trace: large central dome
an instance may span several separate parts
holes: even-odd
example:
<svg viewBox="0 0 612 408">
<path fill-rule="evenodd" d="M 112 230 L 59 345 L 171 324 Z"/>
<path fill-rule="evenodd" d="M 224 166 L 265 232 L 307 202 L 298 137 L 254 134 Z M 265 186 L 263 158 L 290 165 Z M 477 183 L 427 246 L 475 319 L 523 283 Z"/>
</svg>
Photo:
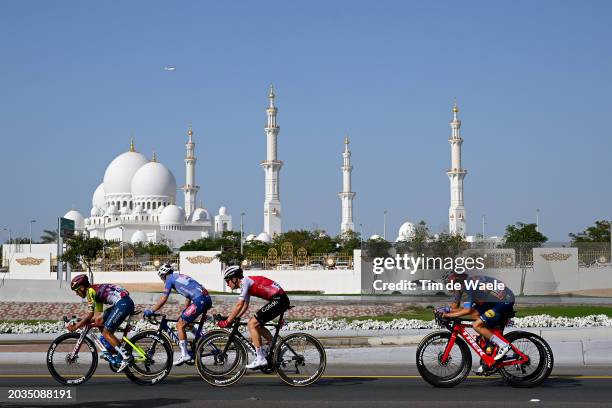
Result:
<svg viewBox="0 0 612 408">
<path fill-rule="evenodd" d="M 148 159 L 143 155 L 134 151 L 128 151 L 116 157 L 108 166 L 104 175 L 104 191 L 108 201 L 108 196 L 119 195 L 131 195 L 131 182 L 134 175 L 140 167 L 148 163 Z"/>
<path fill-rule="evenodd" d="M 152 161 L 139 168 L 134 175 L 131 182 L 131 193 L 135 201 L 146 198 L 163 198 L 168 200 L 173 203 L 175 199 L 177 184 L 174 176 L 166 166 L 158 162 Z"/>
</svg>

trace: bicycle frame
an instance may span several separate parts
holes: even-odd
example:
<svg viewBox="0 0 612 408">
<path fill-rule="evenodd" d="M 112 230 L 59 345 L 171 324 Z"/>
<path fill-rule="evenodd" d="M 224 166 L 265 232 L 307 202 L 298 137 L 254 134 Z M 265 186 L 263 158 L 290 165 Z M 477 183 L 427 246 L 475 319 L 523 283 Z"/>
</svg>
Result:
<svg viewBox="0 0 612 408">
<path fill-rule="evenodd" d="M 174 343 L 178 346 L 180 344 L 180 340 L 177 335 L 175 331 L 169 327 L 168 322 L 178 322 L 179 319 L 167 319 L 166 315 L 161 315 L 162 318 L 160 322 L 159 321 L 158 333 L 165 335 L 170 341 Z M 195 341 L 197 342 L 202 336 L 203 326 L 207 316 L 207 314 L 203 313 L 198 324 L 195 335 Z"/>
<path fill-rule="evenodd" d="M 488 354 L 480 347 L 472 334 L 467 331 L 467 329 L 472 327 L 471 324 L 465 324 L 459 321 L 454 321 L 451 327 L 446 326 L 452 333 L 451 337 L 441 358 L 441 362 L 445 363 L 448 361 L 450 353 L 456 341 L 458 336 L 465 340 L 470 347 L 475 351 L 487 367 L 501 367 L 513 365 L 521 365 L 529 362 L 529 357 L 527 356 L 511 344 L 512 350 L 518 355 L 518 359 L 503 360 L 499 361 L 494 360 L 494 356 Z M 504 340 L 503 334 L 502 336 L 503 329 L 492 329 L 493 334 Z"/>
<path fill-rule="evenodd" d="M 131 342 L 127 336 L 127 335 L 132 329 L 130 322 L 134 315 L 130 315 L 126 320 L 126 325 L 123 331 L 123 335 L 122 340 L 131 346 L 133 351 L 137 352 L 139 356 L 134 356 L 135 360 L 138 362 L 146 361 L 147 355 L 145 351 L 140 347 Z M 73 359 L 78 353 L 84 340 L 92 329 L 97 329 L 101 334 L 104 326 L 93 323 L 88 323 L 81 332 L 80 336 L 73 349 L 72 355 Z M 110 352 L 104 345 L 96 335 L 90 337 L 99 352 L 103 352 L 105 351 Z"/>
</svg>

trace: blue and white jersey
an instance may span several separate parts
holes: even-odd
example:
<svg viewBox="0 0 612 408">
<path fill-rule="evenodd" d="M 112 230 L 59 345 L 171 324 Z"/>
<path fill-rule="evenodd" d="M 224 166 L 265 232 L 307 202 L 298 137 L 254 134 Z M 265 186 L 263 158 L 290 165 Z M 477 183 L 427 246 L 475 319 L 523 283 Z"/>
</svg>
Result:
<svg viewBox="0 0 612 408">
<path fill-rule="evenodd" d="M 187 275 L 177 273 L 173 273 L 166 276 L 164 295 L 168 296 L 173 288 L 178 293 L 191 300 L 203 295 L 208 295 L 207 290 L 199 283 L 194 279 Z"/>
</svg>

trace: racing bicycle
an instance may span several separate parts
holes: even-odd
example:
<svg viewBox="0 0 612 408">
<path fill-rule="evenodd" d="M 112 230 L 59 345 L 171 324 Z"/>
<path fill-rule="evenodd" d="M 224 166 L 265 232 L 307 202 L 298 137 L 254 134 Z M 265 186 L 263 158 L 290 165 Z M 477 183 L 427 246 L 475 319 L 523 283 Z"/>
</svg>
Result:
<svg viewBox="0 0 612 408">
<path fill-rule="evenodd" d="M 326 354 L 323 345 L 314 337 L 305 333 L 293 333 L 283 337 L 279 337 L 279 332 L 284 324 L 284 312 L 279 318 L 277 323 L 270 322 L 264 326 L 276 328 L 267 355 L 268 365 L 260 369 L 266 373 L 276 372 L 283 381 L 292 386 L 305 386 L 315 383 L 322 375 L 326 366 Z M 248 359 L 247 349 L 254 349 L 252 343 L 243 336 L 239 329 L 248 323 L 235 319 L 229 332 L 223 332 L 207 333 L 197 345 L 195 353 L 196 367 L 201 377 L 209 384 L 220 387 L 232 385 L 241 379 L 245 372 Z M 215 320 L 219 321 L 227 319 L 219 315 L 214 315 Z"/>
<path fill-rule="evenodd" d="M 472 364 L 471 348 L 481 358 L 482 375 L 486 376 L 498 373 L 511 385 L 515 387 L 534 387 L 545 381 L 549 376 L 553 368 L 553 353 L 547 342 L 539 336 L 529 332 L 519 331 L 512 331 L 502 336 L 504 328 L 508 325 L 508 320 L 504 321 L 497 327 L 492 330 L 493 334 L 505 339 L 511 344 L 511 350 L 501 359 L 495 362 L 494 357 L 497 352 L 497 346 L 489 342 L 479 335 L 475 337 L 466 329 L 471 328 L 471 322 L 464 322 L 459 318 L 444 318 L 441 314 L 436 312 L 435 317 L 436 322 L 440 327 L 444 327 L 449 331 L 438 331 L 430 334 L 423 339 L 417 348 L 416 357 L 418 370 L 424 380 L 436 387 L 453 387 L 462 382 L 467 376 Z"/>
<path fill-rule="evenodd" d="M 118 365 L 112 353 L 115 350 L 109 350 L 100 339 L 103 326 L 91 322 L 78 331 L 62 334 L 52 342 L 47 352 L 46 361 L 48 369 L 54 379 L 64 385 L 81 385 L 90 379 L 96 370 L 100 358 L 109 362 L 109 367 L 113 372 L 117 372 Z M 141 332 L 129 337 L 133 327 L 130 323 L 131 319 L 140 312 L 135 312 L 126 319 L 122 340 L 125 344 L 125 350 L 133 355 L 133 360 L 123 372 L 133 382 L 140 385 L 153 385 L 163 380 L 169 373 L 172 366 L 172 349 L 157 333 Z M 75 323 L 80 320 L 73 316 L 70 320 L 64 316 L 63 320 L 65 324 Z M 151 347 L 152 344 L 162 344 L 159 348 Z M 99 358 L 98 351 L 102 354 Z"/>
</svg>

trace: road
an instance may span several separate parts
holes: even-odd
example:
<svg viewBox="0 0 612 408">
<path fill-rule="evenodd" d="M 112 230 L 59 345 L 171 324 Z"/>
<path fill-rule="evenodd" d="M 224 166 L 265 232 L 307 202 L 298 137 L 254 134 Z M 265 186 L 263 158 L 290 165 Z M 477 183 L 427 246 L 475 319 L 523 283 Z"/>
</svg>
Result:
<svg viewBox="0 0 612 408">
<path fill-rule="evenodd" d="M 424 382 L 411 367 L 373 365 L 363 366 L 350 365 L 329 367 L 324 378 L 314 385 L 307 388 L 295 388 L 285 385 L 274 375 L 269 376 L 258 374 L 245 376 L 238 384 L 225 388 L 215 388 L 203 383 L 192 367 L 179 367 L 162 383 L 155 386 L 136 386 L 120 374 L 114 374 L 102 367 L 88 383 L 76 388 L 76 400 L 72 404 L 66 401 L 61 402 L 61 406 L 73 406 L 92 408 L 111 406 L 124 408 L 139 407 L 200 407 L 204 406 L 225 407 L 314 407 L 318 408 L 335 407 L 406 407 L 406 402 L 415 407 L 456 407 L 464 401 L 468 407 L 488 407 L 493 406 L 522 407 L 531 405 L 561 407 L 612 406 L 612 369 L 608 367 L 597 368 L 571 367 L 556 368 L 551 378 L 542 386 L 532 389 L 515 389 L 504 384 L 497 378 L 470 377 L 461 385 L 452 389 L 436 389 Z M 27 388 L 58 387 L 43 365 L 18 365 L 6 364 L 0 366 L 0 389 L 6 398 L 7 388 Z M 4 398 L 1 407 L 33 407 L 50 405 L 39 402 L 8 403 Z"/>
</svg>

